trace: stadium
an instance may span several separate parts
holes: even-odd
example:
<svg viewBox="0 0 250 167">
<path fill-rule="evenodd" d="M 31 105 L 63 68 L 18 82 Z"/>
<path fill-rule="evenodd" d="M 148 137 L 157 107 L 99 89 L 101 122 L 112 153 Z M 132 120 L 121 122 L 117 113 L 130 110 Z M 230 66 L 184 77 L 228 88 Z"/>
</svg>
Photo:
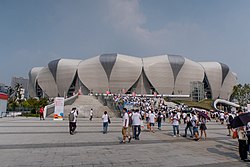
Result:
<svg viewBox="0 0 250 167">
<path fill-rule="evenodd" d="M 143 95 L 147 94 L 170 95 L 189 95 L 196 99 L 203 98 L 218 99 L 216 98 L 229 99 L 234 87 L 237 83 L 237 77 L 235 73 L 233 73 L 227 65 L 219 62 L 196 62 L 179 55 L 162 55 L 142 58 L 114 53 L 116 54 L 102 54 L 98 56 L 84 60 L 68 59 L 59 59 L 51 61 L 46 67 L 35 67 L 30 70 L 29 75 L 29 92 L 31 97 L 69 97 L 76 93 L 80 90 L 82 94 L 96 93 L 107 94 L 105 93 L 120 94 L 130 94 L 134 93 Z"/>
</svg>

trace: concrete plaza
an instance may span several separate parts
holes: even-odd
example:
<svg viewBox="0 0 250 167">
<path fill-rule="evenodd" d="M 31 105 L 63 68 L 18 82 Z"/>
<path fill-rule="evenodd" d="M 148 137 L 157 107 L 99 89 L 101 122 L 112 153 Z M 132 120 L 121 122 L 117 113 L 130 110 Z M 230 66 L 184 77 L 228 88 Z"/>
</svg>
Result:
<svg viewBox="0 0 250 167">
<path fill-rule="evenodd" d="M 51 118 L 41 121 L 37 118 L 30 118 L 20 117 L 12 118 L 8 117 L 0 119 L 0 167 L 27 166 L 51 166 L 55 167 L 64 166 L 82 166 L 90 167 L 113 166 L 117 167 L 122 166 L 133 166 L 137 167 L 144 166 L 167 166 L 171 167 L 178 166 L 212 166 L 233 166 L 237 167 L 250 166 L 250 163 L 239 161 L 238 148 L 238 141 L 227 136 L 227 130 L 225 125 L 221 125 L 214 121 L 208 123 L 207 139 L 196 142 L 188 138 L 178 137 L 172 137 L 172 127 L 169 122 L 164 123 L 161 131 L 156 130 L 156 133 L 151 133 L 146 130 L 143 130 L 139 141 L 132 140 L 131 143 L 119 144 L 119 140 L 121 140 L 121 118 L 111 118 L 112 123 L 109 126 L 109 134 L 102 134 L 102 123 L 100 118 L 94 118 L 92 122 L 85 118 L 78 119 L 77 128 L 77 133 L 71 136 L 68 131 L 68 121 L 53 121 Z M 180 130 L 183 135 L 185 125 L 182 124 Z"/>
</svg>

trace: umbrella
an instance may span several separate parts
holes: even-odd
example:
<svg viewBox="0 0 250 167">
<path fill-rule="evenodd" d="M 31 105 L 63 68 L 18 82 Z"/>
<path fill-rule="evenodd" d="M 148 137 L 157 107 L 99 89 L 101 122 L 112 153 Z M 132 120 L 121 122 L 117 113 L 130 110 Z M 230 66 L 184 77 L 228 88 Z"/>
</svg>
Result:
<svg viewBox="0 0 250 167">
<path fill-rule="evenodd" d="M 240 115 L 239 116 L 239 117 L 244 125 L 246 125 L 249 121 L 250 123 L 250 112 L 245 112 L 247 113 L 244 113 Z"/>
<path fill-rule="evenodd" d="M 211 120 L 209 116 L 203 112 L 198 110 L 195 111 L 198 111 L 199 116 L 201 116 L 205 118 L 206 119 Z"/>
<path fill-rule="evenodd" d="M 249 121 L 250 123 L 250 112 L 246 112 L 248 113 L 239 114 L 241 115 L 235 117 L 231 122 L 230 120 L 230 123 L 233 129 L 234 128 L 240 127 L 246 125 Z"/>
<path fill-rule="evenodd" d="M 231 119 L 230 124 L 232 128 L 236 128 L 239 127 L 244 126 L 244 125 L 238 115 L 237 117 L 235 117 L 232 121 Z"/>
</svg>

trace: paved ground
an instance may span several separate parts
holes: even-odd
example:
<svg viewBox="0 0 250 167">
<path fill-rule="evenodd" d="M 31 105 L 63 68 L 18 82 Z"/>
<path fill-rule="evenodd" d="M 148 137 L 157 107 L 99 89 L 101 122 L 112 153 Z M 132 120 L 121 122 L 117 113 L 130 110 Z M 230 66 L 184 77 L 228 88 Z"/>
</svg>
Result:
<svg viewBox="0 0 250 167">
<path fill-rule="evenodd" d="M 176 166 L 206 166 L 210 167 L 223 166 L 233 166 L 237 167 L 250 166 L 250 163 L 240 162 L 237 150 L 237 141 L 226 136 L 227 132 L 226 127 L 215 122 L 208 123 L 208 139 L 197 142 L 187 138 L 180 137 L 172 138 L 172 129 L 169 123 L 163 123 L 162 131 L 157 131 L 154 133 L 143 131 L 139 142 L 132 139 L 131 143 L 119 144 L 121 137 L 121 119 L 117 118 L 113 118 L 109 128 L 109 134 L 102 134 L 102 125 L 101 120 L 96 118 L 91 122 L 87 119 L 78 119 L 77 133 L 73 135 L 68 134 L 68 124 L 67 120 L 61 121 L 55 121 L 48 119 L 41 121 L 37 118 L 0 118 L 0 167 L 27 166 L 79 166 L 90 167 L 113 166 L 117 167 L 122 166 L 149 166 L 167 166 L 171 167 Z M 181 133 L 183 133 L 184 124 L 181 127 Z"/>
</svg>

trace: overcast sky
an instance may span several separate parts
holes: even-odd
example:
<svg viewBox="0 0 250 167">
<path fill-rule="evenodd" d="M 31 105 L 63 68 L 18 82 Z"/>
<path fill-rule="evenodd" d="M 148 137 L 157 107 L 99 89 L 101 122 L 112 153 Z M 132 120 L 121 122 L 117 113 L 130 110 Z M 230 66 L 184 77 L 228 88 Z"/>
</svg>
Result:
<svg viewBox="0 0 250 167">
<path fill-rule="evenodd" d="M 0 83 L 10 84 L 11 78 L 13 76 L 28 78 L 28 72 L 33 67 L 45 66 L 51 61 L 60 58 L 67 58 L 84 59 L 96 56 L 105 53 L 119 53 L 128 55 L 141 57 L 154 56 L 164 54 L 176 54 L 181 55 L 195 61 L 215 61 L 227 64 L 233 72 L 237 73 L 239 83 L 250 83 L 250 0 L 0 0 L 0 56 L 1 60 L 0 71 Z"/>
</svg>

